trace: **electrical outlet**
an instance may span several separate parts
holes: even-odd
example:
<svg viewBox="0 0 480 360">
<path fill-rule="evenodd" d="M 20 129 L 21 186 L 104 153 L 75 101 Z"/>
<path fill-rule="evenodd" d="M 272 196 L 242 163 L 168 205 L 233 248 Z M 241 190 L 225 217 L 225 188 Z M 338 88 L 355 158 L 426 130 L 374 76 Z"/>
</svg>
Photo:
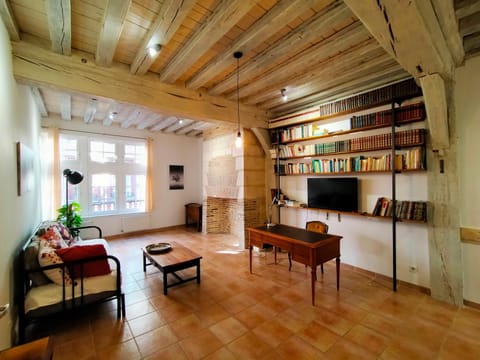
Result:
<svg viewBox="0 0 480 360">
<path fill-rule="evenodd" d="M 417 271 L 417 267 L 414 265 L 410 265 L 409 268 L 409 272 L 414 273 L 418 272 Z"/>
</svg>

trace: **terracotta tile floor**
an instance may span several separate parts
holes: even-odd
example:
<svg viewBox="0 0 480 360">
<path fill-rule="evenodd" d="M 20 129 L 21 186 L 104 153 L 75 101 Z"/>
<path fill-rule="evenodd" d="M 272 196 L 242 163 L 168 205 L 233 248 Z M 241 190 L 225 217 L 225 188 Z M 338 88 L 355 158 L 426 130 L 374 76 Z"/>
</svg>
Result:
<svg viewBox="0 0 480 360">
<path fill-rule="evenodd" d="M 55 360 L 73 359 L 276 359 L 480 359 L 480 311 L 468 307 L 459 308 L 437 301 L 414 289 L 402 286 L 393 294 L 387 282 L 378 282 L 364 274 L 342 266 L 340 292 L 335 289 L 335 268 L 333 262 L 326 264 L 324 276 L 319 271 L 316 287 L 316 305 L 311 307 L 309 271 L 301 264 L 295 262 L 292 271 L 288 273 L 288 261 L 284 253 L 279 254 L 279 264 L 273 265 L 273 252 L 256 252 L 253 261 L 254 274 L 248 273 L 248 252 L 238 247 L 235 237 L 228 235 L 206 235 L 179 228 L 153 234 L 123 239 L 109 240 L 112 250 L 121 260 L 127 307 L 125 321 L 116 321 L 115 303 L 110 302 L 84 313 L 56 322 L 45 323 L 31 329 L 31 338 L 53 334 Z M 168 296 L 163 296 L 162 279 L 157 268 L 149 267 L 143 274 L 141 247 L 153 242 L 167 242 L 172 240 L 181 243 L 202 255 L 200 286 L 193 281 L 168 290 Z"/>
</svg>

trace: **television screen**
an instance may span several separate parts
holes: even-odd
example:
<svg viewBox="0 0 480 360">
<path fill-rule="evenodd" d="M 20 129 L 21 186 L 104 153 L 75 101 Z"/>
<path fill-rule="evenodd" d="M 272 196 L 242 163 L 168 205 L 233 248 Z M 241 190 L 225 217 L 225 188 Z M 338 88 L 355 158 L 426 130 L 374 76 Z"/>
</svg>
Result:
<svg viewBox="0 0 480 360">
<path fill-rule="evenodd" d="M 351 212 L 358 212 L 358 182 L 357 178 L 307 178 L 308 202 L 308 207 Z"/>
</svg>

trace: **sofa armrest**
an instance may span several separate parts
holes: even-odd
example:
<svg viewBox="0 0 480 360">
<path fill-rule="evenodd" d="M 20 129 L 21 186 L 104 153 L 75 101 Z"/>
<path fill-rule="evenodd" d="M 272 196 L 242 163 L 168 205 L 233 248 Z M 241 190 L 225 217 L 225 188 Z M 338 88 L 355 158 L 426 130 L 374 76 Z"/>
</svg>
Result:
<svg viewBox="0 0 480 360">
<path fill-rule="evenodd" d="M 73 233 L 78 233 L 83 229 L 96 229 L 98 232 L 98 237 L 96 238 L 103 238 L 103 236 L 101 228 L 95 225 L 88 225 L 90 226 L 73 227 L 68 229 Z"/>
</svg>

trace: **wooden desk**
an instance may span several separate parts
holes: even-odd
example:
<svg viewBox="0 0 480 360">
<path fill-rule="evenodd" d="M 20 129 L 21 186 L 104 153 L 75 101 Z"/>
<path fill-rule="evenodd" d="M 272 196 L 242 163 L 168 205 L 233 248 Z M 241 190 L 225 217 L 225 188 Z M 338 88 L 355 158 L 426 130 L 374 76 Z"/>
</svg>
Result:
<svg viewBox="0 0 480 360">
<path fill-rule="evenodd" d="M 197 203 L 190 203 L 185 205 L 185 225 L 187 228 L 191 219 L 196 225 L 197 229 L 197 231 L 201 232 L 202 222 L 202 205 Z"/>
<path fill-rule="evenodd" d="M 53 356 L 52 346 L 52 342 L 49 337 L 46 337 L 41 339 L 10 348 L 0 352 L 0 360 L 51 360 Z"/>
<path fill-rule="evenodd" d="M 312 306 L 315 302 L 315 293 L 316 271 L 317 266 L 336 257 L 337 292 L 339 288 L 340 258 L 340 242 L 341 236 L 329 234 L 324 234 L 307 231 L 303 229 L 280 224 L 269 228 L 263 226 L 252 228 L 247 228 L 249 236 L 249 257 L 250 273 L 252 273 L 252 250 L 253 246 L 262 248 L 264 244 L 269 244 L 283 249 L 289 252 L 294 260 L 311 267 L 311 278 Z"/>
</svg>

